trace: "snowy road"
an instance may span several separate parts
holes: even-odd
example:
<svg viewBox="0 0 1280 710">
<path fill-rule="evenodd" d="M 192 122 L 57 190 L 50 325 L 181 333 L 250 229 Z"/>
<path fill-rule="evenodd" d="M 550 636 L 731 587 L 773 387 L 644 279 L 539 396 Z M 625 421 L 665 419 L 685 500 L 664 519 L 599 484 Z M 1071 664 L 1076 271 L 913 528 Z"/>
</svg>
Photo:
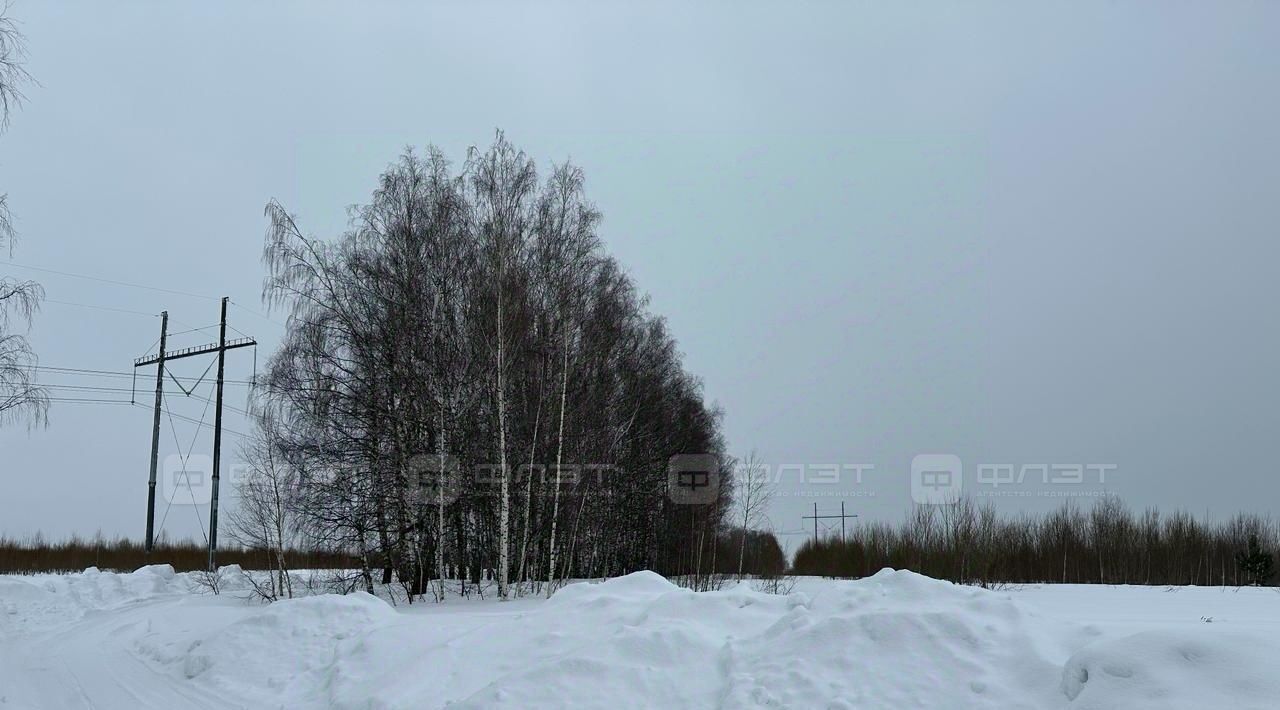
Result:
<svg viewBox="0 0 1280 710">
<path fill-rule="evenodd" d="M 207 632 L 244 614 L 244 603 L 175 593 L 128 600 L 105 608 L 77 608 L 76 601 L 53 598 L 32 600 L 25 611 L 35 613 L 25 617 L 21 605 L 9 602 L 9 616 L 26 628 L 6 630 L 0 626 L 0 708 L 207 708 L 235 706 L 235 699 L 210 697 L 200 689 L 171 681 L 164 672 L 139 654 L 135 644 L 138 635 L 165 626 L 173 636 Z"/>
<path fill-rule="evenodd" d="M 125 575 L 92 572 L 64 576 L 0 577 L 0 708 L 173 708 L 626 707 L 1037 708 L 1275 707 L 1279 694 L 1280 593 L 1270 589 L 1037 586 L 989 592 L 899 572 L 851 582 L 804 579 L 790 596 L 765 595 L 744 587 L 696 595 L 645 572 L 602 584 L 571 585 L 551 600 L 461 601 L 394 608 L 369 595 L 319 596 L 266 606 L 233 597 L 201 594 L 191 579 L 159 567 Z"/>
</svg>

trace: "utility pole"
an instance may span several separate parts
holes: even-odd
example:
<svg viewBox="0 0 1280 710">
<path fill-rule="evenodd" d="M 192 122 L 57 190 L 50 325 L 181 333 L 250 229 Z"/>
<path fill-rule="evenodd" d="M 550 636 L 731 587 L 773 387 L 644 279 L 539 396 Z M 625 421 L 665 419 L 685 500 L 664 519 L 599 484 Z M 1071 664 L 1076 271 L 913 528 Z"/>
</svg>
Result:
<svg viewBox="0 0 1280 710">
<path fill-rule="evenodd" d="M 228 298 L 224 296 L 221 301 L 220 326 L 216 389 L 215 420 L 210 519 L 208 566 L 210 572 L 216 572 L 217 529 L 218 517 L 220 469 L 225 354 L 226 350 L 226 321 Z"/>
<path fill-rule="evenodd" d="M 841 523 L 841 540 L 843 544 L 846 540 L 845 527 L 845 504 L 843 500 L 841 502 L 841 513 L 840 517 Z"/>
<path fill-rule="evenodd" d="M 161 315 L 161 332 L 159 342 L 159 353 L 157 361 L 157 373 L 153 425 L 153 432 L 149 474 L 145 550 L 148 555 L 152 552 L 154 544 L 154 528 L 155 494 L 157 475 L 163 387 L 164 360 L 167 337 L 167 328 L 168 314 L 165 310 Z"/>
<path fill-rule="evenodd" d="M 223 394 L 225 375 L 225 353 L 229 350 L 257 345 L 256 340 L 246 337 L 228 341 L 226 337 L 228 298 L 224 297 L 221 302 L 219 342 L 215 344 L 193 347 L 171 352 L 166 351 L 167 312 L 162 314 L 162 334 L 160 351 L 157 356 L 138 358 L 134 364 L 135 368 L 154 364 L 158 365 L 149 489 L 147 548 L 150 552 L 153 539 L 154 497 L 158 456 L 160 417 L 162 402 L 162 385 L 165 363 L 173 360 L 217 353 L 218 359 L 215 411 L 213 464 L 211 494 L 208 563 L 210 571 L 216 571 L 217 521 L 218 513 L 222 430 Z"/>
<path fill-rule="evenodd" d="M 818 521 L 828 519 L 840 519 L 841 523 L 842 542 L 845 542 L 845 519 L 859 517 L 855 514 L 846 514 L 845 511 L 844 501 L 841 501 L 841 511 L 839 515 L 819 515 L 816 501 L 814 504 L 814 512 L 813 516 L 802 516 L 802 520 L 812 518 L 814 521 L 814 542 L 818 542 Z"/>
</svg>

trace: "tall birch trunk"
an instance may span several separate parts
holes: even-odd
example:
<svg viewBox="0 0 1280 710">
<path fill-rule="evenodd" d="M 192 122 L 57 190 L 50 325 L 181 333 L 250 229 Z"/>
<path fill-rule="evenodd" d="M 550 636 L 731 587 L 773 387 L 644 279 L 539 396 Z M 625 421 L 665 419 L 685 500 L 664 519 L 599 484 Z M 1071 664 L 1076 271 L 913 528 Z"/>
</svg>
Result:
<svg viewBox="0 0 1280 710">
<path fill-rule="evenodd" d="M 439 429 L 437 439 L 437 451 L 439 462 L 439 477 L 437 483 L 437 503 L 438 507 L 437 536 L 435 558 L 439 591 L 438 596 L 440 601 L 444 601 L 445 595 L 444 544 L 445 534 L 445 512 L 444 493 L 446 472 L 445 453 L 446 449 L 445 432 L 445 420 L 443 406 L 441 406 L 438 417 L 439 421 Z"/>
<path fill-rule="evenodd" d="M 497 410 L 499 441 L 498 440 L 501 483 L 500 501 L 498 593 L 500 599 L 504 600 L 508 599 L 509 559 L 509 481 L 507 471 L 507 463 L 505 439 L 505 419 L 504 360 L 502 292 L 500 283 L 499 288 L 497 330 L 498 334 L 497 369 Z M 499 275 L 500 282 L 502 277 L 500 270 Z"/>
<path fill-rule="evenodd" d="M 532 473 L 535 469 L 536 446 L 542 405 L 542 389 L 540 385 L 530 450 L 529 469 L 527 473 L 523 517 L 523 528 L 519 567 L 517 577 L 517 594 L 523 594 L 523 586 L 526 579 L 528 544 L 530 539 L 531 513 Z"/>
<path fill-rule="evenodd" d="M 550 598 L 555 588 L 556 558 L 556 539 L 560 496 L 565 414 L 566 406 L 568 351 L 569 353 L 567 327 L 563 339 L 564 339 L 559 421 L 556 464 L 555 485 L 553 493 L 553 506 L 550 542 L 550 559 L 548 577 L 547 597 Z"/>
</svg>

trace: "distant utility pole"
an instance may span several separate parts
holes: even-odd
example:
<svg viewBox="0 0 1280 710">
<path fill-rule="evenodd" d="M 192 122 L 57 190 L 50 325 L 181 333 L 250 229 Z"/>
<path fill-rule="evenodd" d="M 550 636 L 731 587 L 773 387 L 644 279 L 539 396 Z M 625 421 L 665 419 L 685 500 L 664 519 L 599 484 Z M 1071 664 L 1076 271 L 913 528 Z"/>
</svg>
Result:
<svg viewBox="0 0 1280 710">
<path fill-rule="evenodd" d="M 815 543 L 819 540 L 818 524 L 819 526 L 819 520 L 832 519 L 839 519 L 841 522 L 841 537 L 842 543 L 845 539 L 845 519 L 859 517 L 855 514 L 846 514 L 844 501 L 841 501 L 841 511 L 839 515 L 819 515 L 818 512 L 817 502 L 814 503 L 814 514 L 811 516 L 802 516 L 802 520 L 811 519 L 814 521 L 814 526 L 813 539 Z"/>
<path fill-rule="evenodd" d="M 157 378 L 148 502 L 146 551 L 151 552 L 154 541 L 154 496 L 157 468 L 164 368 L 168 361 L 214 353 L 218 355 L 214 430 L 212 484 L 211 492 L 208 567 L 211 572 L 216 570 L 217 533 L 221 448 L 223 396 L 226 351 L 244 347 L 257 346 L 256 340 L 248 337 L 228 341 L 226 337 L 228 298 L 224 297 L 221 302 L 219 342 L 215 344 L 194 347 L 172 352 L 166 352 L 167 312 L 162 313 L 162 329 L 160 350 L 157 356 L 135 359 L 134 368 L 157 364 Z"/>
</svg>

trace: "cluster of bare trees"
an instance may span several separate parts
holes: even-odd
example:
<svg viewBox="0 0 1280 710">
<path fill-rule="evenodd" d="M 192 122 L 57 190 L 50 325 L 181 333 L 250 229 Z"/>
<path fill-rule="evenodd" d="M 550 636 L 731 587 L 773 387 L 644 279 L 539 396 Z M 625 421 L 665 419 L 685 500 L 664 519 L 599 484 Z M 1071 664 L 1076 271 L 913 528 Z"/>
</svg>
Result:
<svg viewBox="0 0 1280 710">
<path fill-rule="evenodd" d="M 1242 514 L 1223 522 L 1210 522 L 1180 510 L 1163 516 L 1153 508 L 1136 515 L 1116 498 L 1108 496 L 1087 511 L 1070 502 L 1047 515 L 1000 518 L 991 505 L 977 506 L 968 498 L 949 505 L 915 507 L 903 525 L 875 524 L 860 526 L 842 540 L 833 537 L 805 543 L 795 555 L 794 570 L 799 574 L 851 577 L 870 575 L 884 567 L 913 570 L 936 578 L 981 584 L 1037 582 L 1236 586 L 1267 582 L 1240 561 L 1255 539 L 1259 555 L 1271 556 L 1280 550 L 1280 528 L 1269 518 Z"/>
<path fill-rule="evenodd" d="M 44 422 L 50 402 L 47 391 L 37 385 L 34 379 L 35 355 L 25 334 L 43 296 L 43 290 L 37 282 L 0 275 L 0 425 L 23 417 L 32 422 Z M 10 109 L 20 105 L 23 98 L 21 86 L 31 80 L 23 65 L 25 50 L 23 39 L 5 5 L 0 8 L 0 132 L 9 126 Z M 0 251 L 7 250 L 11 253 L 17 239 L 6 195 L 0 193 Z"/>
<path fill-rule="evenodd" d="M 667 494 L 669 456 L 680 453 L 712 453 L 723 459 L 718 412 L 704 403 L 699 381 L 684 371 L 675 342 L 620 266 L 603 251 L 596 231 L 601 215 L 585 196 L 582 171 L 565 163 L 540 179 L 535 162 L 499 135 L 487 150 L 472 149 L 464 163 L 455 167 L 437 149 L 405 154 L 385 171 L 369 203 L 353 209 L 351 228 L 334 241 L 308 237 L 280 204 L 269 203 L 264 300 L 288 313 L 287 333 L 259 389 L 259 438 L 246 453 L 254 471 L 237 525 L 246 541 L 282 549 L 301 536 L 311 545 L 351 551 L 362 560 L 365 587 L 395 579 L 412 596 L 434 592 L 433 579 L 495 580 L 500 597 L 554 585 L 568 577 L 613 575 L 646 568 L 679 575 L 713 569 L 733 486 L 727 460 L 718 496 L 702 505 L 673 505 Z"/>
</svg>

